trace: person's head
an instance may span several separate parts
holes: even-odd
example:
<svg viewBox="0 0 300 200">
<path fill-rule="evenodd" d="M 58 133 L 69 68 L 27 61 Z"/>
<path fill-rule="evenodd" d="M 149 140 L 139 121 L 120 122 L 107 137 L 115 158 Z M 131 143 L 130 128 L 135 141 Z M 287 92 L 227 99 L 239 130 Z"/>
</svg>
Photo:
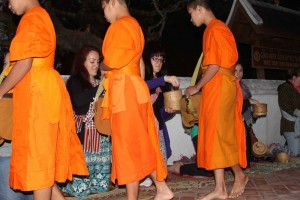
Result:
<svg viewBox="0 0 300 200">
<path fill-rule="evenodd" d="M 112 23 L 119 18 L 125 15 L 129 15 L 129 12 L 127 7 L 126 0 L 101 0 L 102 10 L 103 8 L 104 14 L 104 15 L 106 19 L 109 23 Z"/>
<path fill-rule="evenodd" d="M 40 5 L 38 0 L 8 0 L 8 6 L 9 8 L 12 12 L 13 13 L 20 16 L 27 12 L 28 10 L 34 6 L 38 6 Z"/>
<path fill-rule="evenodd" d="M 73 66 L 71 74 L 73 76 L 75 76 L 86 82 L 87 85 L 91 85 L 90 84 L 98 74 L 99 73 L 100 53 L 99 49 L 96 49 L 98 48 L 91 46 L 88 45 L 84 46 L 79 50 L 75 56 L 73 63 Z"/>
<path fill-rule="evenodd" d="M 237 63 L 235 67 L 235 75 L 238 79 L 239 81 L 242 80 L 243 76 L 243 68 L 242 64 L 238 63 Z"/>
<path fill-rule="evenodd" d="M 291 81 L 291 83 L 292 81 L 294 85 L 298 87 L 300 86 L 300 67 L 296 68 L 295 68 L 288 71 L 287 75 L 287 79 Z"/>
<path fill-rule="evenodd" d="M 164 50 L 160 45 L 156 43 L 152 43 L 147 46 L 146 54 L 148 54 L 145 57 L 146 75 L 146 80 L 151 79 L 154 77 L 159 77 L 166 74 L 166 70 L 164 66 L 166 58 L 166 55 Z"/>
<path fill-rule="evenodd" d="M 191 21 L 195 26 L 199 27 L 204 24 L 207 25 L 211 19 L 215 18 L 215 17 L 211 9 L 210 0 L 190 0 L 187 6 L 188 13 L 189 13 L 191 17 Z"/>
</svg>

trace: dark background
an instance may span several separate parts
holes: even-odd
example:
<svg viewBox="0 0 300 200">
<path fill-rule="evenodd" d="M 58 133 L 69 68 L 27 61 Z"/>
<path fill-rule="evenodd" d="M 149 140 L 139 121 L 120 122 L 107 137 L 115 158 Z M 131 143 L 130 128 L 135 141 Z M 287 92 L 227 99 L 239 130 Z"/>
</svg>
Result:
<svg viewBox="0 0 300 200">
<path fill-rule="evenodd" d="M 166 22 L 161 36 L 156 38 L 157 42 L 161 44 L 166 50 L 167 60 L 166 64 L 170 75 L 174 75 L 182 77 L 188 77 L 192 76 L 194 69 L 202 51 L 202 38 L 205 26 L 198 28 L 191 23 L 189 15 L 185 6 L 182 9 L 168 13 L 166 17 Z M 50 2 L 53 7 L 57 10 L 56 13 L 62 12 L 57 15 L 62 24 L 69 29 L 81 31 L 87 29 L 87 24 L 89 24 L 92 33 L 103 39 L 106 31 L 109 24 L 104 20 L 100 0 L 84 0 L 91 2 L 91 7 L 83 7 L 79 0 L 44 0 L 43 2 Z M 67 50 L 58 47 L 56 51 L 56 55 L 55 68 L 62 74 L 69 74 L 72 63 L 76 50 Z M 256 79 L 256 70 L 251 67 L 251 46 L 244 44 L 237 43 L 239 55 L 239 59 L 244 68 L 244 78 L 249 79 Z M 217 4 L 214 8 L 214 12 L 217 18 L 225 22 L 229 13 L 233 0 L 216 0 Z M 130 0 L 130 9 L 137 11 L 145 10 L 152 11 L 153 7 L 150 0 Z M 266 79 L 285 79 L 285 71 L 281 70 L 268 70 L 264 70 Z M 300 0 L 280 0 L 280 6 L 285 7 L 300 11 Z M 147 22 L 151 21 L 160 20 L 156 17 L 151 19 L 138 17 L 135 12 L 132 12 L 133 16 L 137 18 L 144 30 L 148 28 Z M 0 4 L 4 7 L 0 13 L 4 12 L 8 13 L 12 16 L 9 23 L 17 25 L 20 18 L 10 13 L 4 4 Z M 274 4 L 274 0 L 259 0 L 269 3 Z M 9 33 L 15 33 L 15 29 L 10 29 Z M 69 18 L 72 14 L 77 15 L 75 18 Z M 160 2 L 172 2 L 172 0 L 165 0 Z M 63 15 L 64 11 L 68 15 Z M 148 35 L 145 34 L 146 40 Z M 81 12 L 81 16 L 77 14 Z"/>
</svg>

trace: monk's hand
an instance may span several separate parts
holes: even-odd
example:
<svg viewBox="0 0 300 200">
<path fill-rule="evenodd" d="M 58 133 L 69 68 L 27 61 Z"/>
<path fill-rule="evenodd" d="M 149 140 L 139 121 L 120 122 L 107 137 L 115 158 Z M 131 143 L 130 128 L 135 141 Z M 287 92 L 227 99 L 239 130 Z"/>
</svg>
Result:
<svg viewBox="0 0 300 200">
<path fill-rule="evenodd" d="M 186 89 L 184 93 L 185 93 L 186 96 L 190 96 L 195 94 L 200 91 L 199 90 L 196 86 L 197 85 L 193 86 L 190 86 Z"/>
<path fill-rule="evenodd" d="M 180 83 L 176 76 L 166 76 L 168 75 L 164 76 L 165 83 L 166 82 L 167 82 L 171 84 L 172 84 L 173 87 L 179 87 L 180 85 Z"/>
</svg>

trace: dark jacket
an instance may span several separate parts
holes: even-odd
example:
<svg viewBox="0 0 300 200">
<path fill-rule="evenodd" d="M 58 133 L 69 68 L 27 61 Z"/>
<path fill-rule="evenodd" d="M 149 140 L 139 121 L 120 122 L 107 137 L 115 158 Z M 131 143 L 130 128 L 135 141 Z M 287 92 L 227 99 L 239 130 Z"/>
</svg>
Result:
<svg viewBox="0 0 300 200">
<path fill-rule="evenodd" d="M 290 115 L 293 115 L 293 113 L 295 110 L 296 109 L 300 109 L 300 95 L 296 89 L 291 83 L 287 81 L 288 82 L 282 83 L 284 84 L 279 85 L 278 90 L 278 99 L 279 107 Z M 288 120 L 282 117 L 281 116 L 280 132 L 281 136 L 284 132 L 294 132 L 294 122 Z"/>
</svg>

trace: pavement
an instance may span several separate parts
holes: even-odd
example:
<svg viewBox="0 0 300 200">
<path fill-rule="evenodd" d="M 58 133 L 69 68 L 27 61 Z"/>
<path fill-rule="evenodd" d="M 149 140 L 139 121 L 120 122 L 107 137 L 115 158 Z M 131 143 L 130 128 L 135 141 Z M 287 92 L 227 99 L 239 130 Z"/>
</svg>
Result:
<svg viewBox="0 0 300 200">
<path fill-rule="evenodd" d="M 240 200 L 300 200 L 300 169 L 299 164 L 295 167 L 267 173 L 249 173 L 249 181 L 246 186 L 243 194 L 237 198 L 233 199 Z M 204 187 L 192 189 L 174 191 L 174 196 L 173 200 L 196 200 L 202 197 L 211 192 L 214 188 L 214 184 L 208 184 Z M 111 196 L 107 196 L 97 197 L 89 196 L 88 200 L 125 200 L 127 195 L 123 192 L 121 195 Z M 144 192 L 140 194 L 139 200 L 150 200 L 154 199 L 155 194 L 155 190 L 149 190 L 148 192 Z M 229 192 L 231 191 L 233 184 L 233 176 L 230 180 L 226 182 L 227 190 Z M 186 179 L 187 181 L 190 179 Z"/>
<path fill-rule="evenodd" d="M 291 168 L 279 171 L 266 174 L 260 174 L 253 176 L 251 176 L 243 194 L 239 197 L 234 199 L 241 200 L 300 200 L 300 168 Z M 210 185 L 206 187 L 199 189 L 188 190 L 184 192 L 175 193 L 173 200 L 195 200 L 207 194 L 214 189 L 214 185 Z M 227 184 L 227 191 L 231 191 L 233 185 L 233 181 L 225 183 Z"/>
</svg>

